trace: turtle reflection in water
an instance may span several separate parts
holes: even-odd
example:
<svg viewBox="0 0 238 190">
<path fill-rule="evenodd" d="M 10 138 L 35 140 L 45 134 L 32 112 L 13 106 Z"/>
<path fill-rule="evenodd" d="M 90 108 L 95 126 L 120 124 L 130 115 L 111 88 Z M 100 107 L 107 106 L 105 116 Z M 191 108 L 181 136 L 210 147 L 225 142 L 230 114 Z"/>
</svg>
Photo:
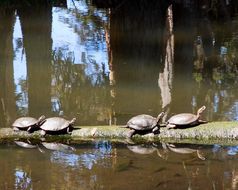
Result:
<svg viewBox="0 0 238 190">
<path fill-rule="evenodd" d="M 75 123 L 76 119 L 77 118 L 74 118 L 70 121 L 60 117 L 54 117 L 50 118 L 47 118 L 45 122 L 39 127 L 43 130 L 41 130 L 41 135 L 44 136 L 48 133 L 51 134 L 62 134 L 66 133 L 70 134 L 72 129 L 73 129 L 73 124 Z"/>
<path fill-rule="evenodd" d="M 128 137 L 131 138 L 134 134 L 139 133 L 147 133 L 151 132 L 156 133 L 159 129 L 159 123 L 163 116 L 164 116 L 164 112 L 161 112 L 158 116 L 157 118 L 153 117 L 149 115 L 145 114 L 138 115 L 133 117 L 128 121 L 126 126 L 123 127 L 129 128 L 131 129 L 129 133 L 128 132 Z"/>
<path fill-rule="evenodd" d="M 140 154 L 151 154 L 156 151 L 157 151 L 157 148 L 152 145 L 147 145 L 141 144 L 143 145 L 127 145 L 128 149 L 135 153 Z"/>
<path fill-rule="evenodd" d="M 28 142 L 18 141 L 17 140 L 13 142 L 16 142 L 14 143 L 23 148 L 27 148 L 32 149 L 39 147 L 36 145 L 30 143 L 32 142 Z"/>
<path fill-rule="evenodd" d="M 202 152 L 200 151 L 202 150 L 196 149 L 185 147 L 177 147 L 173 144 L 165 143 L 163 145 L 164 148 L 176 153 L 181 154 L 192 154 L 196 153 L 197 157 L 202 160 L 203 160 L 207 159 L 204 157 Z"/>
<path fill-rule="evenodd" d="M 65 144 L 53 142 L 42 142 L 42 145 L 49 150 L 52 150 L 64 152 L 72 151 L 76 151 L 77 150 L 73 147 Z"/>
<path fill-rule="evenodd" d="M 172 116 L 167 122 L 167 127 L 168 129 L 178 127 L 184 126 L 188 127 L 189 126 L 193 126 L 197 125 L 201 123 L 207 123 L 207 121 L 204 121 L 200 119 L 201 114 L 206 108 L 207 107 L 203 106 L 197 110 L 197 115 L 189 113 L 183 113 Z"/>
<path fill-rule="evenodd" d="M 45 116 L 43 115 L 38 118 L 40 119 L 38 119 L 31 117 L 21 117 L 15 120 L 13 124 L 12 123 L 13 129 L 14 131 L 25 130 L 29 132 L 32 130 L 37 130 L 45 121 Z"/>
<path fill-rule="evenodd" d="M 13 141 L 19 146 L 23 148 L 29 149 L 33 149 L 37 148 L 41 153 L 44 153 L 44 151 L 40 148 L 38 144 L 31 144 L 33 143 L 29 140 L 27 140 L 27 142 L 17 140 Z"/>
</svg>

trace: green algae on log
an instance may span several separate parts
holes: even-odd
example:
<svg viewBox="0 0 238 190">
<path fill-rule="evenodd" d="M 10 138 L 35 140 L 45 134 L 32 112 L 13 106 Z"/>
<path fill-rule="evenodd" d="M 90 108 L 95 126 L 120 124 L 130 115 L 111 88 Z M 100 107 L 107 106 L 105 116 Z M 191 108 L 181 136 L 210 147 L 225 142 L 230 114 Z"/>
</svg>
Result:
<svg viewBox="0 0 238 190">
<path fill-rule="evenodd" d="M 233 142 L 232 144 L 238 142 L 238 122 L 210 122 L 210 123 L 198 125 L 199 126 L 183 129 L 168 129 L 164 127 L 160 127 L 160 133 L 155 135 L 151 134 L 145 135 L 136 135 L 131 139 L 138 140 L 160 141 L 161 140 L 171 142 L 183 142 L 196 143 L 209 144 L 214 143 Z M 71 135 L 59 135 L 59 138 L 68 138 L 77 140 L 101 138 L 105 138 L 113 140 L 118 139 L 126 139 L 129 129 L 118 126 L 78 126 L 73 130 Z M 33 133 L 29 133 L 25 131 L 14 131 L 10 128 L 0 128 L 0 139 L 15 138 L 35 138 L 37 139 L 41 137 L 39 130 Z M 46 137 L 46 138 L 50 138 L 50 135 Z M 54 134 L 54 138 L 56 137 Z"/>
</svg>

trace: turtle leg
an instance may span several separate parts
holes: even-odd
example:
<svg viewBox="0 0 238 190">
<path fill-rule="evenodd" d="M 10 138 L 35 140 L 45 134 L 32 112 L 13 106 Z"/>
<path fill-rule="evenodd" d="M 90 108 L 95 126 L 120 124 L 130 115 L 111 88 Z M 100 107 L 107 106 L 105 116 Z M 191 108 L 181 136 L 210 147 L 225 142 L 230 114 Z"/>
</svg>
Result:
<svg viewBox="0 0 238 190">
<path fill-rule="evenodd" d="M 67 127 L 67 134 L 72 134 L 72 132 L 70 132 L 70 127 Z"/>
<path fill-rule="evenodd" d="M 197 150 L 197 154 L 198 158 L 202 159 L 200 160 L 205 160 L 206 159 L 203 155 L 203 153 L 199 150 Z"/>
<path fill-rule="evenodd" d="M 16 127 L 13 127 L 13 130 L 16 131 L 20 131 L 20 129 Z"/>
<path fill-rule="evenodd" d="M 127 137 L 130 138 L 136 133 L 136 131 L 132 129 L 128 132 Z"/>
<path fill-rule="evenodd" d="M 45 153 L 45 152 L 42 148 L 41 149 L 37 143 L 37 148 L 41 153 Z"/>
<path fill-rule="evenodd" d="M 169 124 L 171 123 L 167 124 L 167 126 L 165 126 L 169 129 L 174 128 L 177 126 L 174 124 Z"/>
<path fill-rule="evenodd" d="M 199 124 L 208 123 L 208 121 L 206 121 L 199 119 L 198 122 Z"/>
<path fill-rule="evenodd" d="M 30 132 L 32 128 L 31 125 L 29 128 L 28 126 L 27 132 Z"/>
<path fill-rule="evenodd" d="M 159 132 L 159 127 L 157 126 L 155 126 L 152 130 L 153 133 L 155 134 Z"/>
<path fill-rule="evenodd" d="M 169 153 L 166 143 L 162 142 L 161 141 L 162 149 L 157 148 L 157 155 L 161 158 L 165 160 L 169 159 L 168 158 L 168 153 Z"/>
<path fill-rule="evenodd" d="M 41 136 L 45 137 L 44 136 L 46 135 L 46 131 L 42 130 L 40 132 Z"/>
</svg>

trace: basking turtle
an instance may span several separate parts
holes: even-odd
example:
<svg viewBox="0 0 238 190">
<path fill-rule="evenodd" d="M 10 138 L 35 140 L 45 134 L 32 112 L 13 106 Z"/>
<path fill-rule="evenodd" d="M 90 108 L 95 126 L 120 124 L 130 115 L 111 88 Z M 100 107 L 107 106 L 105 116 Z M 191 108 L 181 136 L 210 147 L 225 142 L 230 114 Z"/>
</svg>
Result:
<svg viewBox="0 0 238 190">
<path fill-rule="evenodd" d="M 42 129 L 41 134 L 43 136 L 47 133 L 51 134 L 55 134 L 70 133 L 70 129 L 71 129 L 73 124 L 75 123 L 76 119 L 77 118 L 74 118 L 70 121 L 60 117 L 53 117 L 51 118 L 47 118 L 45 122 L 39 127 Z"/>
<path fill-rule="evenodd" d="M 159 123 L 163 116 L 164 116 L 164 112 L 161 112 L 158 116 L 157 118 L 153 117 L 149 115 L 143 114 L 132 117 L 127 123 L 127 125 L 123 127 L 129 128 L 131 129 L 129 133 L 128 132 L 128 137 L 131 138 L 134 134 L 142 132 L 148 132 L 152 131 L 154 133 L 159 130 Z"/>
<path fill-rule="evenodd" d="M 32 129 L 36 129 L 40 127 L 40 125 L 42 125 L 45 121 L 45 116 L 43 115 L 38 119 L 31 117 L 21 117 L 14 121 L 13 125 L 12 123 L 13 129 L 14 131 L 25 130 L 29 131 L 28 132 L 32 130 Z"/>
<path fill-rule="evenodd" d="M 192 126 L 197 125 L 201 123 L 207 123 L 207 121 L 204 121 L 200 119 L 201 114 L 206 108 L 207 107 L 203 106 L 197 110 L 197 115 L 189 113 L 183 113 L 172 116 L 167 122 L 167 125 L 166 125 L 168 129 L 171 128 L 173 128 L 181 126 Z"/>
</svg>

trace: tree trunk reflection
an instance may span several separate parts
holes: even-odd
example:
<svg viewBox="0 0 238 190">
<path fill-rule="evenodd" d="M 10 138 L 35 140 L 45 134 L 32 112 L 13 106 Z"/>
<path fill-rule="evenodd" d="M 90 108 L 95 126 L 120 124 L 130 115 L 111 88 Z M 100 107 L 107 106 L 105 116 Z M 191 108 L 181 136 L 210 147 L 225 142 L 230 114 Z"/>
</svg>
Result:
<svg viewBox="0 0 238 190">
<path fill-rule="evenodd" d="M 0 84 L 1 88 L 0 93 L 0 126 L 3 127 L 3 126 L 8 127 L 10 126 L 10 122 L 16 117 L 16 100 L 14 92 L 15 92 L 15 88 L 13 74 L 13 46 L 12 42 L 13 34 L 13 27 L 15 19 L 14 14 L 14 9 L 2 8 L 0 10 L 0 51 Z"/>
<path fill-rule="evenodd" d="M 29 7 L 26 5 L 22 5 L 18 10 L 19 16 L 21 23 L 23 35 L 24 40 L 23 41 L 26 54 L 27 65 L 28 87 L 28 96 L 29 114 L 37 117 L 42 114 L 46 114 L 51 112 L 51 60 L 52 56 L 51 53 L 52 43 L 51 36 L 52 14 L 52 6 L 46 0 L 39 4 L 40 3 L 33 4 Z M 31 18 L 38 18 L 34 20 Z M 36 24 L 31 22 L 36 22 Z"/>
</svg>

